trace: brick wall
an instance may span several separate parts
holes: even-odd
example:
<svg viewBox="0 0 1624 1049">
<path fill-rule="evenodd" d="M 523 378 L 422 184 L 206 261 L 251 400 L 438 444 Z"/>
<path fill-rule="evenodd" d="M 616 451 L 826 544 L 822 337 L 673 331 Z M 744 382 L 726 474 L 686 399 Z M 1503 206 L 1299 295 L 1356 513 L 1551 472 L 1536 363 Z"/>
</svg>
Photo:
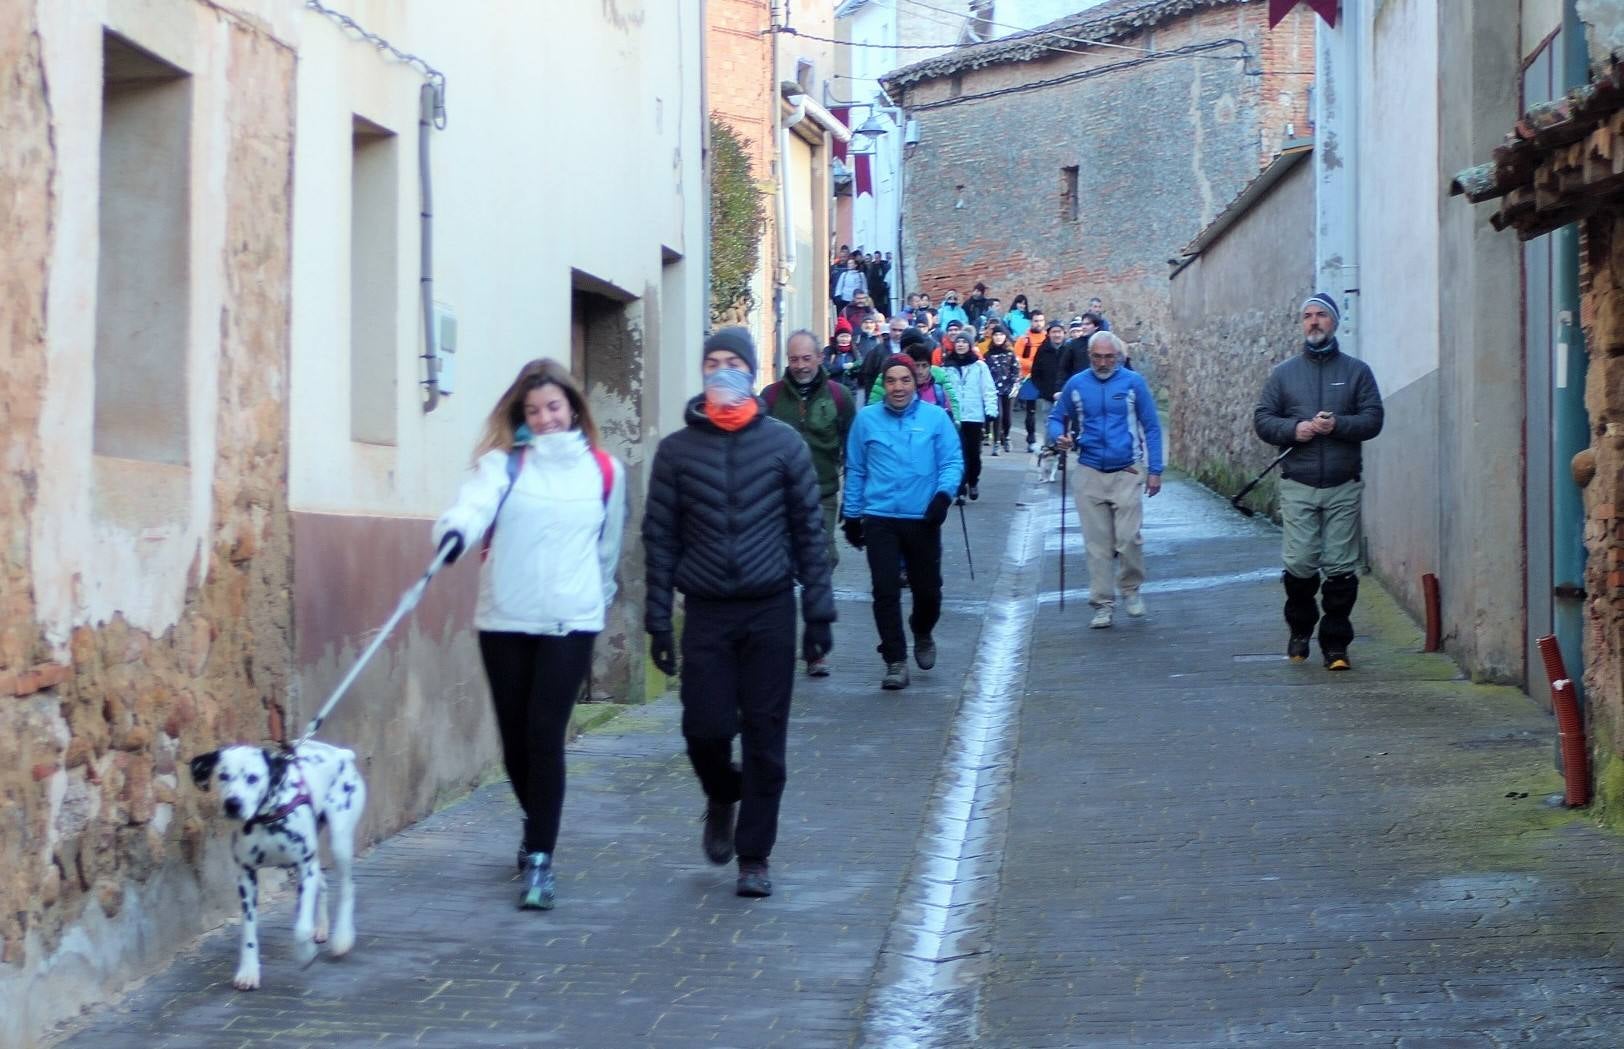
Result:
<svg viewBox="0 0 1624 1049">
<path fill-rule="evenodd" d="M 1194 9 L 1118 44 L 1164 50 L 1225 38 L 1242 39 L 1266 75 L 1247 76 L 1238 58 L 1168 58 L 1122 67 L 1134 53 L 1102 48 L 980 69 L 913 85 L 903 102 L 918 121 L 922 141 L 907 156 L 903 247 L 912 290 L 962 290 L 982 279 L 1007 303 L 1019 291 L 1052 315 L 1078 313 L 1096 294 L 1138 365 L 1158 384 L 1169 354 L 1168 263 L 1278 151 L 1288 120 L 1298 135 L 1306 133 L 1313 36 L 1311 12 L 1296 11 L 1271 33 L 1266 27 L 1266 4 L 1244 3 Z M 951 99 L 1096 69 L 1101 72 L 1073 82 L 971 101 Z M 1080 214 L 1075 222 L 1062 218 L 1063 167 L 1076 166 Z M 1234 45 L 1209 55 L 1239 56 Z"/>
<path fill-rule="evenodd" d="M 132 626 L 121 616 L 77 627 L 65 645 L 46 636 L 35 586 L 55 569 L 37 562 L 33 537 L 67 523 L 38 520 L 43 486 L 77 483 L 42 470 L 41 414 L 51 370 L 74 367 L 50 352 L 45 308 L 60 231 L 51 221 L 61 159 L 51 126 L 52 89 L 62 90 L 67 70 L 45 70 L 34 4 L 0 0 L 1 123 L 8 131 L 0 158 L 0 227 L 8 247 L 0 269 L 0 360 L 9 392 L 0 401 L 0 443 L 7 451 L 0 483 L 0 918 L 0 1044 L 26 1045 L 34 1031 L 158 960 L 229 911 L 230 881 L 200 875 L 205 853 L 223 860 L 204 827 L 207 798 L 186 784 L 185 758 L 233 739 L 260 740 L 279 730 L 289 664 L 286 408 L 294 55 L 281 44 L 233 19 L 224 19 L 219 69 L 230 68 L 230 132 L 218 158 L 226 200 L 223 253 L 193 263 L 220 275 L 225 290 L 216 339 L 193 349 L 218 367 L 218 424 L 214 455 L 192 467 L 211 471 L 211 530 L 200 546 L 178 622 L 156 634 Z M 68 379 L 88 390 L 89 375 Z"/>
<path fill-rule="evenodd" d="M 776 184 L 773 165 L 776 149 L 777 96 L 772 67 L 772 37 L 761 32 L 771 26 L 769 0 L 711 0 L 706 6 L 706 76 L 709 109 L 746 140 L 753 175 L 767 192 L 767 217 L 761 241 L 761 299 L 749 319 L 763 346 L 774 346 L 776 335 L 771 307 L 772 277 L 777 265 Z M 743 324 L 747 318 L 738 317 L 732 319 Z"/>
</svg>

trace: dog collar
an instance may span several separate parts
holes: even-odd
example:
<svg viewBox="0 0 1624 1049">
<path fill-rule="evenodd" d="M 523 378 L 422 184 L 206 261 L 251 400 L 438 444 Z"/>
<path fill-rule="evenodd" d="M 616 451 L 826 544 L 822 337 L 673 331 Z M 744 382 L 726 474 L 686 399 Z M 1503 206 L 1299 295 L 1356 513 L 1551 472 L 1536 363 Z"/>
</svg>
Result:
<svg viewBox="0 0 1624 1049">
<path fill-rule="evenodd" d="M 282 822 L 300 807 L 307 805 L 314 805 L 296 758 L 293 763 L 298 777 L 298 789 L 293 798 L 268 813 L 257 813 L 243 824 L 245 831 L 252 831 L 256 825 L 267 826 Z"/>
</svg>

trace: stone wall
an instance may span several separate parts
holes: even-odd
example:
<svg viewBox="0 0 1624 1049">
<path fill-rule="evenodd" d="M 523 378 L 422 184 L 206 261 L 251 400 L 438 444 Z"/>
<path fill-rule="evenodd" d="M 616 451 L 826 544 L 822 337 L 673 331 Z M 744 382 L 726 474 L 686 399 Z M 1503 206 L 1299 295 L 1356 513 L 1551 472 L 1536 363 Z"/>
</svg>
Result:
<svg viewBox="0 0 1624 1049">
<path fill-rule="evenodd" d="M 191 261 L 223 286 L 222 308 L 208 342 L 189 348 L 192 362 L 207 361 L 217 387 L 215 444 L 209 457 L 194 455 L 192 469 L 211 472 L 212 510 L 187 578 L 180 618 L 163 630 L 136 629 L 121 615 L 77 625 L 65 640 L 46 627 L 39 588 L 57 566 L 38 563 L 40 532 L 81 530 L 83 522 L 42 519 L 41 490 L 83 481 L 47 472 L 41 421 L 48 386 L 64 381 L 88 390 L 91 376 L 50 374 L 75 363 L 56 352 L 46 307 L 51 281 L 71 272 L 60 259 L 58 215 L 96 202 L 60 200 L 62 85 L 97 68 L 95 53 L 74 52 L 75 69 L 49 67 L 32 0 L 0 0 L 0 123 L 8 132 L 0 157 L 0 231 L 8 248 L 0 270 L 0 361 L 8 388 L 0 403 L 0 520 L 5 522 L 0 554 L 0 1045 L 27 1045 L 39 1030 L 148 968 L 229 912 L 230 883 L 220 845 L 206 830 L 206 799 L 185 782 L 184 759 L 230 740 L 260 740 L 277 733 L 290 660 L 286 491 L 289 231 L 294 55 L 262 31 L 203 4 L 194 9 L 215 47 L 208 90 L 223 92 L 228 114 L 217 163 L 227 197 L 221 254 Z"/>
<path fill-rule="evenodd" d="M 1149 31 L 1112 41 L 1126 46 L 1167 50 L 1228 38 L 1244 40 L 1263 76 L 1246 75 L 1236 46 L 1191 57 L 1143 61 L 1128 51 L 1101 48 L 988 66 L 913 84 L 903 100 L 921 135 L 905 161 L 904 248 L 910 291 L 966 290 L 979 279 L 1007 304 L 1021 291 L 1052 317 L 1082 312 L 1091 296 L 1099 296 L 1115 329 L 1157 389 L 1171 348 L 1167 264 L 1225 207 L 1279 149 L 1289 123 L 1295 135 L 1305 134 L 1313 57 L 1313 14 L 1299 8 L 1271 33 L 1264 4 L 1220 4 L 1179 13 Z M 1068 207 L 1068 178 L 1076 178 L 1075 218 Z M 1032 90 L 1022 85 L 1064 77 L 1074 79 Z"/>
<path fill-rule="evenodd" d="M 1224 494 L 1233 494 L 1277 453 L 1254 436 L 1252 418 L 1258 394 L 1274 365 L 1296 353 L 1301 345 L 1298 306 L 1313 291 L 1314 245 L 1311 234 L 1314 211 L 1313 165 L 1307 157 L 1299 159 L 1258 200 L 1170 282 L 1171 334 L 1160 376 L 1169 418 L 1166 428 L 1168 460 Z M 1249 496 L 1249 504 L 1274 512 L 1274 474 Z"/>
<path fill-rule="evenodd" d="M 1598 794 L 1609 817 L 1617 822 L 1624 811 L 1624 213 L 1606 213 L 1584 223 L 1582 319 L 1589 356 L 1584 399 L 1591 426 L 1591 445 L 1573 459 L 1574 479 L 1583 486 L 1586 516 L 1585 637 L 1586 664 L 1584 674 L 1592 749 L 1603 757 Z"/>
</svg>

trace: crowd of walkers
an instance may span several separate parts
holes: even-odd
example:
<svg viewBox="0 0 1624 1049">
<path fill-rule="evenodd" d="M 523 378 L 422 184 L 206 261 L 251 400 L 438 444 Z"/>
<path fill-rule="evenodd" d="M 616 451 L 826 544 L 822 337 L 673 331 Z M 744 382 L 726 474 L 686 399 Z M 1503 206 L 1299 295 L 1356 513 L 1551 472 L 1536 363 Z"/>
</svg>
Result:
<svg viewBox="0 0 1624 1049">
<path fill-rule="evenodd" d="M 807 329 L 787 336 L 785 376 L 757 392 L 757 350 L 746 328 L 724 327 L 704 339 L 700 393 L 688 402 L 682 427 L 662 440 L 653 458 L 642 529 L 648 655 L 657 670 L 679 678 L 684 747 L 706 802 L 701 849 L 712 863 L 738 862 L 737 893 L 750 898 L 772 895 L 768 863 L 777 835 L 791 700 L 798 656 L 812 677 L 830 674 L 837 532 L 867 559 L 884 690 L 909 687 L 908 654 L 926 672 L 936 665 L 935 629 L 942 610 L 942 529 L 952 509 L 978 500 L 982 453 L 1007 454 L 1018 409 L 1028 452 L 1037 452 L 1040 415 L 1047 458 L 1075 466 L 1069 488 L 1085 533 L 1093 629 L 1112 627 L 1118 595 L 1128 617 L 1145 616 L 1141 502 L 1159 493 L 1163 465 L 1156 403 L 1096 301 L 1064 324 L 1019 294 L 1006 307 L 979 282 L 965 299 L 949 288 L 938 307 L 918 292 L 894 316 L 882 313 L 888 258 L 854 254 L 842 260 L 835 335 L 826 347 Z M 590 672 L 593 644 L 613 600 L 628 500 L 624 466 L 603 450 L 587 399 L 563 365 L 539 359 L 526 365 L 492 410 L 458 501 L 436 524 L 433 538 L 451 561 L 479 540 L 482 561 L 475 621 L 510 779 L 524 815 L 518 858 L 522 909 L 548 910 L 555 902 L 554 856 L 564 796 L 564 741 L 571 710 Z M 1256 408 L 1255 433 L 1280 453 L 1288 658 L 1305 661 L 1316 628 L 1326 668 L 1347 671 L 1357 579 L 1362 443 L 1381 432 L 1382 402 L 1369 367 L 1339 352 L 1336 301 L 1319 294 L 1302 303 L 1302 351 L 1276 368 Z M 901 609 L 904 589 L 913 597 L 905 628 Z"/>
</svg>

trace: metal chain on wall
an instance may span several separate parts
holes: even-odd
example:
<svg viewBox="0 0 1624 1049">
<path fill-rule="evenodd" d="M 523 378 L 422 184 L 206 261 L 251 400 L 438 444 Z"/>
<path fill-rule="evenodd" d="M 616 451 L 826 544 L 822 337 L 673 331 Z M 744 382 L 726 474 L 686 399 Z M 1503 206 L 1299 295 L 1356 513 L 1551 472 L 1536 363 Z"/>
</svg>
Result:
<svg viewBox="0 0 1624 1049">
<path fill-rule="evenodd" d="M 446 76 L 421 57 L 409 52 L 403 52 L 384 38 L 367 30 L 347 15 L 327 7 L 319 0 L 306 0 L 305 7 L 331 19 L 380 51 L 386 51 L 397 60 L 419 69 L 435 91 L 435 99 L 433 124 L 436 129 L 443 130 L 447 122 L 445 103 L 446 87 Z"/>
</svg>

